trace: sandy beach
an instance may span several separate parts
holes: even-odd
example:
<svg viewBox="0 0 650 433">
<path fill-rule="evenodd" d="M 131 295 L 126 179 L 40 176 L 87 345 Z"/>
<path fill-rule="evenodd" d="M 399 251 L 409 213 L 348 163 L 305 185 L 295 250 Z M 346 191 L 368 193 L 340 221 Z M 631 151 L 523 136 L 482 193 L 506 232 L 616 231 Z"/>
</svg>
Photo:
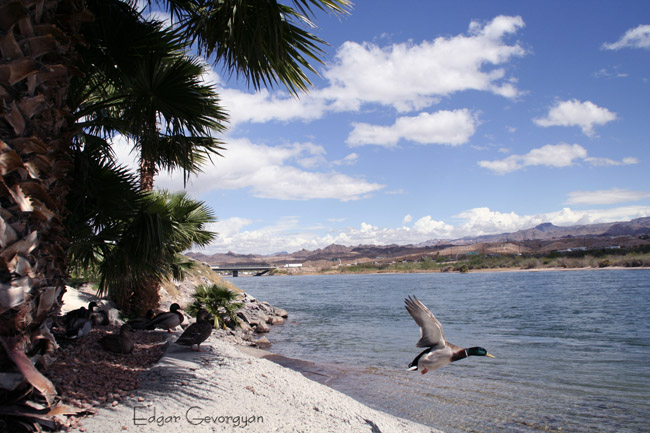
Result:
<svg viewBox="0 0 650 433">
<path fill-rule="evenodd" d="M 162 358 L 149 369 L 139 374 L 140 387 L 117 399 L 95 407 L 96 414 L 81 419 L 80 431 L 96 433 L 177 431 L 194 433 L 239 431 L 257 433 L 278 432 L 285 433 L 296 432 L 315 433 L 338 432 L 401 433 L 440 432 L 435 429 L 372 409 L 341 393 L 307 378 L 301 373 L 264 358 L 277 356 L 270 352 L 247 346 L 236 344 L 218 336 L 216 331 L 201 346 L 202 352 L 192 352 L 188 347 L 173 344 L 182 331 L 178 330 L 174 335 L 162 331 L 151 331 L 168 338 L 169 344 Z M 93 300 L 99 300 L 93 294 L 69 288 L 64 297 L 63 312 L 83 306 Z"/>
<path fill-rule="evenodd" d="M 284 367 L 261 357 L 266 352 L 246 350 L 213 336 L 202 345 L 203 352 L 192 352 L 186 347 L 171 344 L 165 355 L 153 368 L 141 375 L 141 387 L 120 402 L 109 403 L 99 409 L 96 415 L 82 420 L 83 429 L 88 432 L 107 433 L 128 431 L 147 432 L 175 431 L 203 433 L 228 431 L 265 432 L 408 432 L 439 432 L 437 430 L 372 409 L 337 391 L 308 379 L 300 373 Z"/>
</svg>

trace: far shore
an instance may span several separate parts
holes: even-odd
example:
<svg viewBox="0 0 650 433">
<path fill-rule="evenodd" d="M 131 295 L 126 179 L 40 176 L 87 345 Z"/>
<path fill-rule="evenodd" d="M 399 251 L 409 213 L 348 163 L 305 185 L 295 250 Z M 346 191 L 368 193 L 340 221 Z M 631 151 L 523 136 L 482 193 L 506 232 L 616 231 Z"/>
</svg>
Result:
<svg viewBox="0 0 650 433">
<path fill-rule="evenodd" d="M 607 267 L 592 267 L 570 268 L 557 267 L 537 268 L 521 268 L 511 267 L 499 268 L 471 269 L 463 273 L 493 273 L 516 272 L 547 272 L 570 271 L 585 271 L 630 270 L 650 270 L 650 267 L 644 266 L 635 267 L 615 266 L 609 266 Z M 410 270 L 406 271 L 392 270 L 376 270 L 368 269 L 368 270 L 349 272 L 342 272 L 334 270 L 330 271 L 304 271 L 289 273 L 273 274 L 269 276 L 290 276 L 325 275 L 353 275 L 376 274 L 383 274 L 387 275 L 402 274 L 460 274 L 464 272 L 456 271 L 446 271 L 426 269 L 427 270 Z"/>
</svg>

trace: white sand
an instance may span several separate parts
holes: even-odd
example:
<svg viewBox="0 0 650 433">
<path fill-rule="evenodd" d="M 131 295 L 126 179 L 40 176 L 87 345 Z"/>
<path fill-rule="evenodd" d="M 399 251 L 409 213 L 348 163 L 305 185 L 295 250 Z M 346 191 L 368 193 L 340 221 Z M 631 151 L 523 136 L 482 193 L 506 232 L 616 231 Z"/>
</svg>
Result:
<svg viewBox="0 0 650 433">
<path fill-rule="evenodd" d="M 202 346 L 204 353 L 192 352 L 187 348 L 172 344 L 163 358 L 148 372 L 143 375 L 140 389 L 134 391 L 134 397 L 128 397 L 115 406 L 109 405 L 99 410 L 96 416 L 83 419 L 82 424 L 87 432 L 102 433 L 130 431 L 145 432 L 235 432 L 303 432 L 307 433 L 330 432 L 362 432 L 379 433 L 438 432 L 437 430 L 372 409 L 341 393 L 306 378 L 300 373 L 242 351 L 236 346 L 211 336 Z"/>
<path fill-rule="evenodd" d="M 201 347 L 203 352 L 192 352 L 187 347 L 171 344 L 162 359 L 149 371 L 143 374 L 140 388 L 114 406 L 110 403 L 99 409 L 97 415 L 82 419 L 82 426 L 86 432 L 101 433 L 134 432 L 203 433 L 211 432 L 292 433 L 342 433 L 346 432 L 399 433 L 440 432 L 434 429 L 372 409 L 337 391 L 306 378 L 302 374 L 260 357 L 269 352 L 234 345 L 212 335 Z M 88 305 L 91 300 L 99 301 L 93 294 L 75 290 L 70 288 L 64 296 L 63 312 Z M 174 342 L 180 332 L 170 339 Z"/>
</svg>

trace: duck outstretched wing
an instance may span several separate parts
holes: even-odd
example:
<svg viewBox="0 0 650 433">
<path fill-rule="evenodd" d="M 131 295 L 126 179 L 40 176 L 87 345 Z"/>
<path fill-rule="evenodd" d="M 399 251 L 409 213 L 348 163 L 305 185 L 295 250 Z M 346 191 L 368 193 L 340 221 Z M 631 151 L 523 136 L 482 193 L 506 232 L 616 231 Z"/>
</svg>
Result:
<svg viewBox="0 0 650 433">
<path fill-rule="evenodd" d="M 416 347 L 430 347 L 434 349 L 444 348 L 447 344 L 444 335 L 441 324 L 425 305 L 414 296 L 409 296 L 405 301 L 405 306 L 408 311 L 420 328 L 421 334 L 420 340 L 416 343 Z"/>
</svg>

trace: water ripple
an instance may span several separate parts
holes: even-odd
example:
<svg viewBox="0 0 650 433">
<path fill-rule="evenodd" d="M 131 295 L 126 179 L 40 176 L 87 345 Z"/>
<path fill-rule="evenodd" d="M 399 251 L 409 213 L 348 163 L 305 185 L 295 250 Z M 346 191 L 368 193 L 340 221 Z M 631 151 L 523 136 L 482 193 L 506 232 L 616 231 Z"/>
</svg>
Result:
<svg viewBox="0 0 650 433">
<path fill-rule="evenodd" d="M 290 312 L 290 324 L 274 328 L 270 336 L 275 353 L 335 367 L 340 371 L 327 384 L 373 407 L 438 428 L 447 432 L 493 432 L 570 431 L 629 432 L 646 431 L 650 421 L 647 404 L 650 399 L 650 295 L 650 270 L 618 271 L 457 274 L 362 275 L 242 278 L 232 280 L 241 288 Z M 406 365 L 419 351 L 414 345 L 419 337 L 419 330 L 403 307 L 403 298 L 411 293 L 419 297 L 443 323 L 446 337 L 455 344 L 467 346 L 482 345 L 498 359 L 470 358 L 425 375 L 405 371 Z"/>
</svg>

